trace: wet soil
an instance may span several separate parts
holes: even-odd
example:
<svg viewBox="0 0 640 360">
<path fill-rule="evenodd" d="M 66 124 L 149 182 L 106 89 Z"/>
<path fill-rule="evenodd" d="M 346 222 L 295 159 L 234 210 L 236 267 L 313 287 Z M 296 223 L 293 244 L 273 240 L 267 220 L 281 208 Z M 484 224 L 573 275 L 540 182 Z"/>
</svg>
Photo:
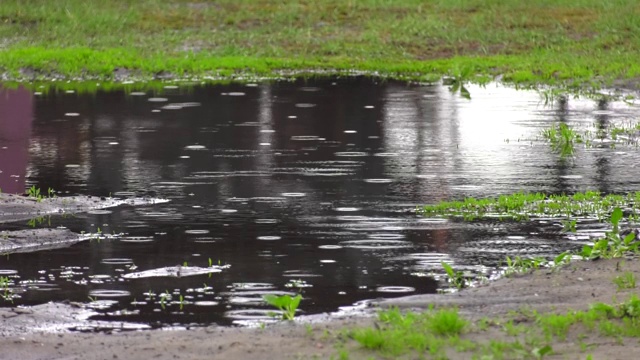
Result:
<svg viewBox="0 0 640 360">
<path fill-rule="evenodd" d="M 140 198 L 118 199 L 109 197 L 75 196 L 43 198 L 39 199 L 12 194 L 0 194 L 0 224 L 32 219 L 35 225 L 45 221 L 45 216 L 58 215 L 68 215 L 95 210 L 110 208 L 122 205 L 129 205 L 133 206 L 157 204 L 167 202 L 167 200 L 150 198 Z M 62 247 L 70 246 L 78 242 L 91 239 L 93 235 L 88 235 L 75 233 L 65 228 L 34 228 L 30 229 L 10 230 L 0 230 L 0 253 L 5 254 L 49 250 Z"/>
<path fill-rule="evenodd" d="M 68 332 L 53 324 L 78 322 L 82 312 L 71 304 L 47 304 L 28 308 L 0 309 L 1 359 L 267 359 L 330 358 L 337 355 L 336 340 L 344 329 L 373 324 L 374 318 L 365 314 L 331 319 L 326 316 L 301 317 L 291 323 L 281 323 L 260 329 L 217 327 L 204 327 L 189 329 L 102 332 L 94 333 Z M 423 295 L 377 301 L 368 311 L 370 316 L 378 307 L 397 306 L 419 310 L 433 304 L 439 306 L 457 306 L 465 317 L 472 319 L 488 318 L 497 320 L 508 317 L 512 310 L 528 309 L 543 312 L 551 311 L 560 313 L 571 309 L 584 311 L 595 302 L 623 301 L 633 293 L 637 293 L 636 289 L 618 292 L 612 280 L 623 271 L 640 272 L 640 262 L 633 259 L 615 259 L 586 262 L 576 261 L 557 271 L 541 270 L 531 274 L 502 279 L 485 286 L 445 295 Z M 640 344 L 634 340 L 618 341 L 612 338 L 594 337 L 584 340 L 592 344 L 588 351 L 595 358 L 637 359 L 640 354 Z M 550 358 L 584 358 L 577 341 L 568 340 L 551 344 L 555 352 Z M 509 340 L 503 332 L 486 331 L 466 335 L 473 340 L 483 342 L 491 340 Z M 370 358 L 371 354 L 359 349 L 357 344 L 348 341 L 346 346 L 351 358 Z M 466 358 L 470 355 L 451 353 L 451 358 Z M 577 335 L 569 333 L 568 339 L 575 339 Z"/>
</svg>

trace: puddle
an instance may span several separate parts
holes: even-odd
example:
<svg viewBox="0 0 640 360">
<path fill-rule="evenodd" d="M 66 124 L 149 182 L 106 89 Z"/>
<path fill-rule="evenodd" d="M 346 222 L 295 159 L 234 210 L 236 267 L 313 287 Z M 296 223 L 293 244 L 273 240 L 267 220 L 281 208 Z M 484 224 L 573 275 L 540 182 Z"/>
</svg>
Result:
<svg viewBox="0 0 640 360">
<path fill-rule="evenodd" d="M 594 220 L 581 220 L 576 234 L 563 234 L 561 219 L 551 217 L 523 223 L 501 221 L 499 216 L 483 221 L 418 217 L 414 212 L 417 206 L 472 196 L 479 198 L 521 191 L 555 193 L 597 190 L 607 193 L 640 191 L 638 163 L 640 155 L 634 144 L 614 143 L 612 139 L 594 139 L 592 148 L 579 147 L 572 158 L 562 158 L 539 139 L 540 131 L 559 121 L 595 133 L 598 128 L 636 125 L 640 112 L 626 103 L 573 99 L 545 106 L 538 93 L 516 90 L 496 84 L 469 87 L 471 100 L 463 99 L 442 85 L 414 86 L 399 82 L 350 78 L 266 83 L 258 86 L 232 85 L 180 86 L 153 91 L 101 92 L 90 95 L 52 91 L 36 95 L 24 89 L 0 90 L 0 188 L 3 193 L 21 193 L 32 185 L 54 189 L 60 198 L 78 195 L 103 196 L 110 205 L 63 217 L 55 209 L 36 221 L 20 218 L 2 224 L 5 230 L 74 232 L 86 234 L 81 240 L 0 258 L 0 276 L 9 278 L 13 303 L 0 301 L 0 306 L 30 305 L 69 300 L 91 310 L 89 329 L 102 329 L 121 322 L 142 328 L 191 324 L 253 325 L 272 320 L 272 310 L 261 297 L 267 294 L 303 294 L 300 313 L 316 314 L 348 308 L 368 299 L 437 292 L 443 285 L 441 261 L 453 264 L 458 271 L 490 277 L 505 256 L 551 256 L 586 244 L 607 230 Z"/>
</svg>

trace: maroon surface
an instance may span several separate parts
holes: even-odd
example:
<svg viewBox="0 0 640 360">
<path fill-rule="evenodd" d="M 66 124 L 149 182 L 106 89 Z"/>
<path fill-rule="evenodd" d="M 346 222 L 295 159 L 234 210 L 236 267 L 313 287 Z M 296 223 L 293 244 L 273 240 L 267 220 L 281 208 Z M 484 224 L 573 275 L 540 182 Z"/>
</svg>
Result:
<svg viewBox="0 0 640 360">
<path fill-rule="evenodd" d="M 8 90 L 0 87 L 0 189 L 6 193 L 23 193 L 25 189 L 25 179 L 27 168 L 29 153 L 29 141 L 31 132 L 33 113 L 33 104 L 31 91 L 21 87 L 17 89 Z"/>
</svg>

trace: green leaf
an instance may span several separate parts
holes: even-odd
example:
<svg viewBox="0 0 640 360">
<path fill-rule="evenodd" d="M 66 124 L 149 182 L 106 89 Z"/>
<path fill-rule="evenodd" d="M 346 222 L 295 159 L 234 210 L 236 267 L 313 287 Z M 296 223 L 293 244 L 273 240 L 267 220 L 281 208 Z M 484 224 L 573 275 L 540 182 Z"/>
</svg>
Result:
<svg viewBox="0 0 640 360">
<path fill-rule="evenodd" d="M 603 238 L 594 243 L 593 250 L 601 251 L 602 250 L 606 250 L 608 247 L 609 242 L 606 238 Z"/>
<path fill-rule="evenodd" d="M 450 278 L 454 278 L 455 277 L 455 273 L 452 267 L 448 264 L 444 262 L 441 262 L 441 264 L 447 274 Z"/>
<path fill-rule="evenodd" d="M 277 308 L 282 312 L 281 315 L 284 320 L 293 320 L 295 315 L 296 310 L 302 298 L 302 296 L 298 294 L 298 295 L 292 298 L 291 296 L 287 295 L 278 296 L 271 294 L 263 295 L 263 299 L 269 304 Z"/>
<path fill-rule="evenodd" d="M 631 232 L 625 236 L 624 241 L 625 245 L 627 245 L 631 243 L 635 238 L 636 236 L 634 232 Z"/>
<path fill-rule="evenodd" d="M 623 214 L 622 210 L 618 207 L 616 207 L 613 211 L 611 215 L 611 219 L 610 220 L 613 226 L 616 227 L 617 227 L 619 223 L 623 216 Z"/>
<path fill-rule="evenodd" d="M 554 264 L 556 264 L 557 265 L 562 263 L 568 254 L 567 252 L 563 252 L 554 258 Z"/>
<path fill-rule="evenodd" d="M 553 351 L 551 346 L 549 345 L 547 345 L 541 348 L 536 348 L 532 350 L 532 354 L 537 357 L 540 358 L 542 358 Z"/>
<path fill-rule="evenodd" d="M 263 298 L 268 304 L 279 308 L 279 302 L 280 304 L 279 298 L 278 296 L 271 294 L 267 294 L 269 295 L 264 295 Z"/>
<path fill-rule="evenodd" d="M 290 301 L 289 308 L 295 311 L 298 307 L 302 298 L 303 297 L 299 294 L 293 298 L 290 298 Z"/>
</svg>

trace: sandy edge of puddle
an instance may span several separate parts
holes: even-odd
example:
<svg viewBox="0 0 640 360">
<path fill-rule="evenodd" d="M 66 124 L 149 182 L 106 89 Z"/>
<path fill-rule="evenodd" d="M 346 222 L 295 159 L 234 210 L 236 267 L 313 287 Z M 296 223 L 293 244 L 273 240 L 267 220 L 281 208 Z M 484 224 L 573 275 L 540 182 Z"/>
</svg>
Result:
<svg viewBox="0 0 640 360">
<path fill-rule="evenodd" d="M 43 312 L 36 307 L 21 309 L 0 308 L 0 358 L 5 359 L 270 359 L 299 359 L 314 358 L 327 359 L 336 356 L 335 337 L 341 330 L 374 323 L 373 317 L 357 316 L 335 319 L 320 316 L 304 317 L 293 323 L 282 323 L 258 329 L 210 327 L 185 330 L 159 330 L 104 333 L 80 333 L 37 331 L 31 330 L 55 320 L 58 305 L 61 315 L 69 305 L 49 304 Z M 483 287 L 446 295 L 423 295 L 376 301 L 378 305 L 421 309 L 431 305 L 456 305 L 466 317 L 475 319 L 484 317 L 501 318 L 511 311 L 525 307 L 543 312 L 587 309 L 594 302 L 611 302 L 624 300 L 639 290 L 633 289 L 619 292 L 611 280 L 624 271 L 640 273 L 640 260 L 620 260 L 576 261 L 557 271 L 541 270 L 532 274 L 502 279 Z M 623 346 L 611 338 L 594 339 L 598 346 L 587 351 L 595 358 L 640 359 L 640 344 L 636 341 L 626 341 Z M 583 359 L 587 356 L 575 343 L 559 343 L 552 346 L 558 354 L 544 358 Z M 348 351 L 351 359 L 370 358 L 369 354 L 354 346 Z M 460 359 L 468 358 L 469 354 L 460 354 Z"/>
</svg>

